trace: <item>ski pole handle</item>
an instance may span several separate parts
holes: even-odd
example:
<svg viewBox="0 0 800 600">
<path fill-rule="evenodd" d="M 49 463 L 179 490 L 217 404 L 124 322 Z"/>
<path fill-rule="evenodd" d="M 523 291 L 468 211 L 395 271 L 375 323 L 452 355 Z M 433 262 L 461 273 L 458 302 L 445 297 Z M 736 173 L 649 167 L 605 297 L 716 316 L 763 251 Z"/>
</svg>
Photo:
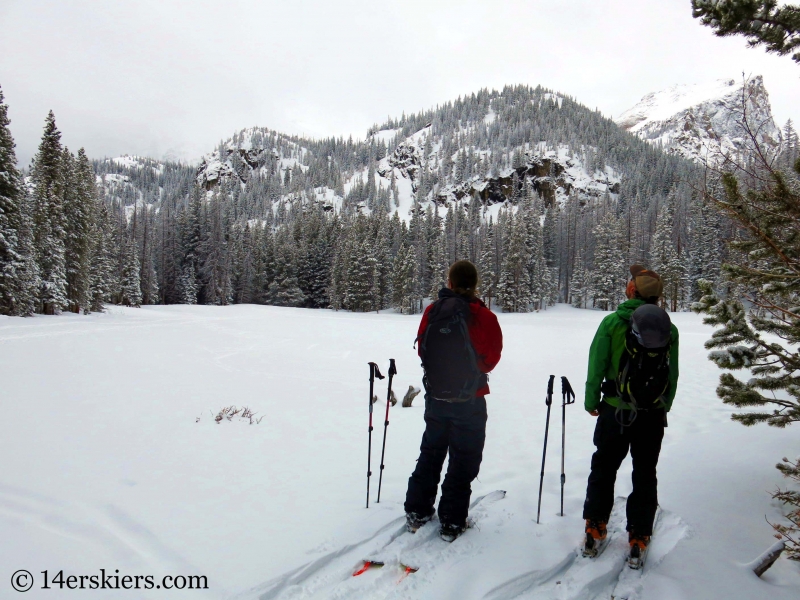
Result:
<svg viewBox="0 0 800 600">
<path fill-rule="evenodd" d="M 552 404 L 552 400 L 554 380 L 555 376 L 554 375 L 550 375 L 547 389 L 546 404 L 548 407 Z"/>
</svg>

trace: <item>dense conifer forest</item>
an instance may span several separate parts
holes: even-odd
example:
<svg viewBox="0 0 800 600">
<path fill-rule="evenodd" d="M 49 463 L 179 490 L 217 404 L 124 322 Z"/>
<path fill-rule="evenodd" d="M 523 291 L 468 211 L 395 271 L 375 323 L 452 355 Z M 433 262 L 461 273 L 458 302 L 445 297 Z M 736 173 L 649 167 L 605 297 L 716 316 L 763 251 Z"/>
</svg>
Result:
<svg viewBox="0 0 800 600">
<path fill-rule="evenodd" d="M 623 297 L 628 264 L 640 262 L 661 273 L 666 283 L 665 305 L 680 311 L 699 298 L 698 279 L 717 281 L 730 226 L 703 200 L 708 172 L 694 163 L 665 152 L 620 129 L 613 121 L 569 98 L 539 87 L 516 86 L 497 91 L 484 90 L 430 110 L 393 119 L 369 129 L 365 141 L 337 138 L 309 140 L 260 128 L 242 130 L 203 158 L 200 167 L 133 157 L 89 161 L 83 148 L 75 155 L 64 146 L 52 112 L 48 115 L 38 152 L 26 171 L 17 167 L 6 104 L 0 101 L 0 309 L 10 315 L 99 311 L 104 305 L 261 303 L 273 305 L 370 311 L 391 308 L 414 314 L 444 285 L 447 265 L 466 257 L 481 268 L 480 294 L 487 304 L 511 312 L 539 311 L 560 300 L 581 307 L 610 308 Z M 786 135 L 797 140 L 790 123 Z"/>
</svg>

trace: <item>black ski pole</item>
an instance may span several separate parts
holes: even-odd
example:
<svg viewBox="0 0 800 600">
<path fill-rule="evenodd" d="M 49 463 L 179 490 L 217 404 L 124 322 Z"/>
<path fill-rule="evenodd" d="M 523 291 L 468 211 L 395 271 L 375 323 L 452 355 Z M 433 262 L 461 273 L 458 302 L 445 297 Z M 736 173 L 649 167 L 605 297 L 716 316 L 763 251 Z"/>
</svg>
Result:
<svg viewBox="0 0 800 600">
<path fill-rule="evenodd" d="M 373 412 L 373 396 L 374 380 L 376 375 L 380 379 L 384 378 L 381 374 L 376 363 L 369 362 L 370 371 L 369 408 L 369 417 L 368 440 L 368 459 L 367 484 L 366 509 L 369 505 L 369 491 L 371 472 L 371 440 L 373 428 L 372 420 Z"/>
<path fill-rule="evenodd" d="M 394 359 L 390 359 L 390 365 L 388 373 L 388 387 L 386 405 L 386 409 L 383 440 L 379 478 L 379 486 L 376 504 L 380 502 L 380 498 L 382 482 L 382 476 L 384 468 L 384 462 L 386 438 L 389 421 L 388 419 L 389 415 L 390 402 L 392 390 L 392 382 L 393 376 L 397 373 Z"/>
<path fill-rule="evenodd" d="M 545 467 L 546 451 L 548 439 L 550 411 L 552 402 L 553 386 L 555 376 L 550 374 L 547 390 L 546 402 L 547 408 L 546 424 L 544 440 L 544 445 L 542 461 L 542 465 L 540 479 L 540 485 L 538 497 L 537 524 L 539 524 L 540 516 L 543 480 Z"/>
<path fill-rule="evenodd" d="M 565 424 L 566 406 L 575 402 L 575 395 L 567 378 L 563 376 L 561 377 L 562 387 L 562 444 L 561 467 L 561 516 L 564 517 L 564 498 L 565 476 Z"/>
</svg>

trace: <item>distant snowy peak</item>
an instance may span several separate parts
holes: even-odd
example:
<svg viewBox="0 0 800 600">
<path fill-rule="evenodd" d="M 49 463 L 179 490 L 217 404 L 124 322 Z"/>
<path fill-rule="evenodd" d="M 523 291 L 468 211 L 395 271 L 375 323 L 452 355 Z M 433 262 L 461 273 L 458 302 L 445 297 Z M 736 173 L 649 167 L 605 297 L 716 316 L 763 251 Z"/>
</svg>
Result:
<svg viewBox="0 0 800 600">
<path fill-rule="evenodd" d="M 747 120 L 760 145 L 769 152 L 777 151 L 780 145 L 780 132 L 773 120 L 768 94 L 764 86 L 763 79 L 759 74 L 743 83 L 730 79 L 700 84 L 676 85 L 662 91 L 648 94 L 637 104 L 617 117 L 615 121 L 623 128 L 654 144 L 659 144 L 667 151 L 696 161 L 717 163 L 727 156 L 734 156 L 747 150 L 750 143 L 749 137 L 741 125 L 743 112 L 747 116 Z"/>
</svg>

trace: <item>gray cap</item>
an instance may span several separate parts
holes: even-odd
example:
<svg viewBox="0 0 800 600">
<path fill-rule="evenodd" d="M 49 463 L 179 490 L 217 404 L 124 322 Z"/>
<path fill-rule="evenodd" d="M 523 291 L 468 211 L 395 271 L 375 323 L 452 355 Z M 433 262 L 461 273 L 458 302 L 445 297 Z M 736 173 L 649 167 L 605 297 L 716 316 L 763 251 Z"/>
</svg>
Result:
<svg viewBox="0 0 800 600">
<path fill-rule="evenodd" d="M 635 310 L 631 317 L 631 328 L 634 335 L 642 346 L 646 348 L 661 348 L 665 346 L 670 342 L 671 336 L 671 321 L 667 312 L 659 307 L 651 304 L 644 304 Z"/>
</svg>

